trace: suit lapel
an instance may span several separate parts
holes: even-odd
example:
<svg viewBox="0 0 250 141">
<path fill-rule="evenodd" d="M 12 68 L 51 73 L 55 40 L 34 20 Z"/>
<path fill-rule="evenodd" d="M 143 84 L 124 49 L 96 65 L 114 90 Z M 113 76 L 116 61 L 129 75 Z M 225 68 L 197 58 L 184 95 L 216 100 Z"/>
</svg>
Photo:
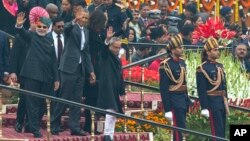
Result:
<svg viewBox="0 0 250 141">
<path fill-rule="evenodd" d="M 75 34 L 73 34 L 76 41 L 76 43 L 80 50 L 81 44 L 81 37 L 82 39 L 81 31 L 80 27 L 77 25 L 75 25 L 74 29 L 73 29 Z"/>
</svg>

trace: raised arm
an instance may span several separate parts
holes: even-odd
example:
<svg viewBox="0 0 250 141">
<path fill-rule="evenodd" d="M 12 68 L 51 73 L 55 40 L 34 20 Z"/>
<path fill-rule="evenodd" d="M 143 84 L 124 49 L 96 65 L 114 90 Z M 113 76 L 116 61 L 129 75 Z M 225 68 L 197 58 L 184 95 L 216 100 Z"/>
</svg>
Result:
<svg viewBox="0 0 250 141">
<path fill-rule="evenodd" d="M 21 12 L 17 14 L 16 27 L 17 31 L 20 35 L 25 41 L 29 42 L 31 38 L 31 36 L 30 32 L 29 32 L 23 28 L 23 25 L 26 20 L 25 15 L 25 13 Z"/>
</svg>

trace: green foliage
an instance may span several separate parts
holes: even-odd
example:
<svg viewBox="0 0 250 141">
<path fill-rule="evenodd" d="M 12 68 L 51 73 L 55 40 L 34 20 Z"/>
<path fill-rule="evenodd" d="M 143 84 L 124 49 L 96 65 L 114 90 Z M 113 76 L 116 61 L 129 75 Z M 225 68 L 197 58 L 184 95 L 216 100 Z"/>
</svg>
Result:
<svg viewBox="0 0 250 141">
<path fill-rule="evenodd" d="M 250 92 L 249 94 L 250 88 L 250 81 L 247 77 L 245 73 L 241 71 L 241 67 L 239 62 L 235 61 L 233 61 L 232 57 L 233 56 L 227 52 L 229 51 L 221 51 L 221 56 L 218 62 L 223 64 L 225 69 L 227 82 L 227 90 L 229 98 L 246 98 L 250 97 Z M 196 69 L 201 63 L 201 57 L 200 52 L 196 51 L 197 52 L 192 52 L 186 53 L 187 74 L 187 83 L 189 95 L 196 96 L 197 96 L 196 83 L 196 76 L 195 78 Z"/>
<path fill-rule="evenodd" d="M 160 128 L 157 128 L 157 132 L 154 136 L 154 141 L 169 141 L 171 138 L 171 132 L 168 130 Z"/>
<path fill-rule="evenodd" d="M 188 114 L 187 119 L 187 129 L 192 129 L 192 130 L 208 134 L 211 134 L 210 124 L 208 118 L 206 118 L 200 115 L 200 111 L 196 114 Z M 238 110 L 234 110 L 230 109 L 231 111 L 230 115 L 227 117 L 226 126 L 226 138 L 229 138 L 229 128 L 230 124 L 240 124 L 245 125 L 250 124 L 250 113 L 243 112 Z M 188 141 L 203 141 L 208 140 L 203 137 L 201 137 L 194 135 L 189 135 L 187 138 Z"/>
</svg>

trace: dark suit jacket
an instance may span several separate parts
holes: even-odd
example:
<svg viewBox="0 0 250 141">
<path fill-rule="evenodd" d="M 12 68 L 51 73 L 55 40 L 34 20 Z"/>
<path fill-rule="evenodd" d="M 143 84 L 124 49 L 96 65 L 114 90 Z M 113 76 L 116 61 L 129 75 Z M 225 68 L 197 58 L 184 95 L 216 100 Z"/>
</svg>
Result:
<svg viewBox="0 0 250 141">
<path fill-rule="evenodd" d="M 9 70 L 9 56 L 10 48 L 8 46 L 7 36 L 4 33 L 0 32 L 0 83 L 4 75 L 4 72 L 8 72 Z"/>
<path fill-rule="evenodd" d="M 144 22 L 142 18 L 139 18 L 138 23 L 141 28 L 141 31 L 145 30 L 146 28 L 144 24 Z"/>
<path fill-rule="evenodd" d="M 119 96 L 125 95 L 125 86 L 122 73 L 121 64 L 120 59 L 110 51 L 108 46 L 106 46 L 102 49 L 101 54 L 101 58 L 99 63 L 99 67 L 100 73 L 98 87 L 99 92 L 98 94 L 97 107 L 104 109 L 114 109 L 116 112 L 123 113 L 122 106 L 120 101 Z"/>
<path fill-rule="evenodd" d="M 54 48 L 54 43 L 52 39 L 46 36 L 43 37 L 38 35 L 37 33 L 29 31 L 26 31 L 23 27 L 22 29 L 18 29 L 18 31 L 20 35 L 27 43 L 29 47 L 25 60 L 20 73 L 20 76 L 23 77 L 32 79 L 47 83 L 54 83 L 54 82 L 59 80 L 58 68 L 57 61 Z"/>
<path fill-rule="evenodd" d="M 65 24 L 65 30 L 64 28 L 65 38 L 64 53 L 62 54 L 60 63 L 59 68 L 60 71 L 72 74 L 75 73 L 79 64 L 80 58 L 81 56 L 81 63 L 83 67 L 87 73 L 88 74 L 91 72 L 93 72 L 93 68 L 90 57 L 89 50 L 89 33 L 88 29 L 84 28 L 85 37 L 85 41 L 84 48 L 81 52 L 81 37 L 82 39 L 81 30 L 79 26 L 79 25 L 78 25 L 71 22 Z"/>
<path fill-rule="evenodd" d="M 15 36 L 15 40 L 10 54 L 10 73 L 16 73 L 17 76 L 19 76 L 21 70 L 25 60 L 27 52 L 29 48 L 28 44 L 23 39 L 19 34 Z"/>
</svg>

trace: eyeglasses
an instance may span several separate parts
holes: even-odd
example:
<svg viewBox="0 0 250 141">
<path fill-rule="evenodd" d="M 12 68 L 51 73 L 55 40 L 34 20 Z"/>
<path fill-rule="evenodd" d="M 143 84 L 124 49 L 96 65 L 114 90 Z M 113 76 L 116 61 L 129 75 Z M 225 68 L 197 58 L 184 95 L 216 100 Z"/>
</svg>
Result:
<svg viewBox="0 0 250 141">
<path fill-rule="evenodd" d="M 55 27 L 59 28 L 64 28 L 64 26 L 62 25 L 59 25 Z"/>
<path fill-rule="evenodd" d="M 40 28 L 47 29 L 49 27 L 45 26 L 38 25 L 37 27 Z"/>
</svg>

